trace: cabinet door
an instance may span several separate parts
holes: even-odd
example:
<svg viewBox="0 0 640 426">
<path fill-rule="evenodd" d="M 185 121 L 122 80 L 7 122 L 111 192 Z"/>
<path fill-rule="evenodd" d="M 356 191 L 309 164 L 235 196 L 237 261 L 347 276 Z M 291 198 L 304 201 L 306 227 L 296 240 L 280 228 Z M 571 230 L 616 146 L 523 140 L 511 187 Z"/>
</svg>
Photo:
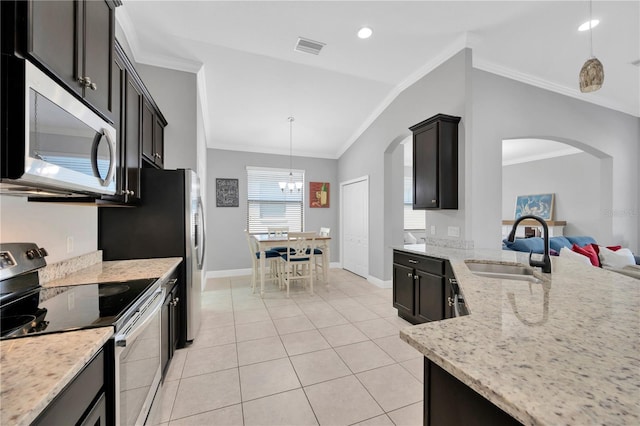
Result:
<svg viewBox="0 0 640 426">
<path fill-rule="evenodd" d="M 164 127 L 161 121 L 156 117 L 155 121 L 154 134 L 154 144 L 155 164 L 160 168 L 164 168 Z"/>
<path fill-rule="evenodd" d="M 84 1 L 84 42 L 82 70 L 82 77 L 89 78 L 94 86 L 84 88 L 84 96 L 93 106 L 107 115 L 111 116 L 113 105 L 111 97 L 111 65 L 113 60 L 114 18 L 114 10 L 103 0 Z"/>
<path fill-rule="evenodd" d="M 418 133 L 414 134 L 413 145 L 414 164 L 413 171 L 414 190 L 413 199 L 413 209 L 438 208 L 438 177 L 439 173 L 438 166 L 438 124 L 437 122 L 430 125 Z"/>
<path fill-rule="evenodd" d="M 415 271 L 418 278 L 415 291 L 416 311 L 415 315 L 422 321 L 436 321 L 444 319 L 444 277 L 432 274 L 422 271 Z"/>
<path fill-rule="evenodd" d="M 142 110 L 142 103 L 143 97 L 137 86 L 128 73 L 127 76 L 126 96 L 125 145 L 125 171 L 126 180 L 123 190 L 129 192 L 126 196 L 127 201 L 139 199 L 140 195 L 140 126 Z"/>
<path fill-rule="evenodd" d="M 170 294 L 166 296 L 161 312 L 161 365 L 163 377 L 165 376 L 169 361 L 171 357 L 171 340 L 170 336 L 171 320 L 171 296 Z"/>
<path fill-rule="evenodd" d="M 82 33 L 78 32 L 76 15 L 80 13 L 78 2 L 65 0 L 67 1 L 29 1 L 28 6 L 31 19 L 27 20 L 29 24 L 26 49 L 28 54 L 51 71 L 69 87 L 74 90 L 77 94 L 82 95 L 82 88 L 77 81 L 79 58 L 78 46 L 80 39 L 76 36 Z"/>
<path fill-rule="evenodd" d="M 127 80 L 125 67 L 121 59 L 116 55 L 114 58 L 112 78 L 112 82 L 111 86 L 113 91 L 112 96 L 113 106 L 112 110 L 114 122 L 114 127 L 116 131 L 116 140 L 118 156 L 117 155 L 116 181 L 117 187 L 115 196 L 105 196 L 102 198 L 116 201 L 123 202 L 125 197 L 123 190 L 126 184 L 126 165 L 125 124 L 125 116 L 126 106 L 124 102 L 126 95 Z"/>
<path fill-rule="evenodd" d="M 142 123 L 142 155 L 151 163 L 155 163 L 155 158 L 154 143 L 153 132 L 155 124 L 154 113 L 151 105 L 146 100 L 143 102 Z"/>
<path fill-rule="evenodd" d="M 398 315 L 405 317 L 414 317 L 414 278 L 413 269 L 399 264 L 393 264 L 393 306 L 398 309 Z"/>
</svg>

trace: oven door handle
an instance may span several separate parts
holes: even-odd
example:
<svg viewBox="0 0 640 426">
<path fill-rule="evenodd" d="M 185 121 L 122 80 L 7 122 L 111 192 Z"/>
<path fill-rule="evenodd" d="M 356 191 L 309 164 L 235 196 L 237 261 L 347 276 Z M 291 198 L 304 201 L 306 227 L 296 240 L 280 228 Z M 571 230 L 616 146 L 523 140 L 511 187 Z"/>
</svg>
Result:
<svg viewBox="0 0 640 426">
<path fill-rule="evenodd" d="M 116 346 L 123 347 L 127 347 L 127 340 L 135 340 L 139 334 L 143 332 L 146 326 L 161 309 L 164 301 L 165 289 L 160 287 L 151 297 L 149 302 L 135 314 L 129 322 L 123 327 L 122 332 L 117 334 L 114 339 Z"/>
</svg>

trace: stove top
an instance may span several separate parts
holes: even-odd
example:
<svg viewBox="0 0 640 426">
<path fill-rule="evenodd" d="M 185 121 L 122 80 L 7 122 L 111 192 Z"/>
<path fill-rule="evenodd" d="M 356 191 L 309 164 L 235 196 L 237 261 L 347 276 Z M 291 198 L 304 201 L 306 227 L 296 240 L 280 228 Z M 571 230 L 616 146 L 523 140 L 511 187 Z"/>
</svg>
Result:
<svg viewBox="0 0 640 426">
<path fill-rule="evenodd" d="M 156 278 L 120 282 L 98 283 L 48 288 L 39 287 L 0 307 L 0 339 L 4 339 L 35 334 L 56 332 L 113 325 L 117 330 L 135 313 L 137 305 L 143 302 L 148 294 L 152 293 L 158 286 Z"/>
</svg>

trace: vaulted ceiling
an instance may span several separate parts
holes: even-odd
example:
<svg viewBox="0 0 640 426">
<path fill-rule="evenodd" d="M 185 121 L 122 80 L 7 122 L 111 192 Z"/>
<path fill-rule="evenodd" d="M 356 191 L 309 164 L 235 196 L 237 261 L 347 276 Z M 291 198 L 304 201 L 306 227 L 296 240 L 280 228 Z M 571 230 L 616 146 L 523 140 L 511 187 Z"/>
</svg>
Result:
<svg viewBox="0 0 640 426">
<path fill-rule="evenodd" d="M 593 1 L 593 17 L 601 21 L 593 30 L 593 51 L 605 67 L 605 84 L 599 92 L 580 94 L 578 87 L 578 72 L 589 55 L 589 32 L 578 32 L 578 26 L 589 19 L 588 1 L 445 1 L 280 1 L 147 1 L 125 0 L 117 10 L 117 19 L 123 29 L 137 62 L 200 73 L 203 78 L 201 95 L 206 102 L 205 129 L 209 148 L 289 154 L 289 116 L 293 116 L 293 155 L 338 158 L 369 124 L 399 92 L 464 47 L 472 47 L 474 67 L 506 76 L 640 117 L 640 1 Z M 318 56 L 293 51 L 299 36 L 326 43 Z M 374 30 L 372 38 L 361 40 L 355 35 L 362 26 L 369 26 Z"/>
</svg>

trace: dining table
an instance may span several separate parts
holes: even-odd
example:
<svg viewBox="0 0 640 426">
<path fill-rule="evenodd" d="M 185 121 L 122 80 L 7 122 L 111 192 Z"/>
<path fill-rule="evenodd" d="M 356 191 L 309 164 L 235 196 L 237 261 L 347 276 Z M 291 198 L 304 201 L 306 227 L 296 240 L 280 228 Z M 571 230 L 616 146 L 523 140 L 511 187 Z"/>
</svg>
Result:
<svg viewBox="0 0 640 426">
<path fill-rule="evenodd" d="M 260 266 L 260 294 L 262 298 L 264 295 L 264 288 L 266 261 L 266 256 L 265 252 L 270 249 L 276 247 L 286 247 L 288 243 L 288 237 L 286 233 L 281 235 L 265 234 L 255 234 L 251 236 L 256 240 L 260 254 L 259 258 Z M 322 263 L 324 283 L 327 284 L 330 254 L 329 250 L 331 236 L 317 235 L 316 234 L 315 241 L 316 248 L 322 251 Z"/>
</svg>

